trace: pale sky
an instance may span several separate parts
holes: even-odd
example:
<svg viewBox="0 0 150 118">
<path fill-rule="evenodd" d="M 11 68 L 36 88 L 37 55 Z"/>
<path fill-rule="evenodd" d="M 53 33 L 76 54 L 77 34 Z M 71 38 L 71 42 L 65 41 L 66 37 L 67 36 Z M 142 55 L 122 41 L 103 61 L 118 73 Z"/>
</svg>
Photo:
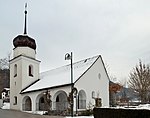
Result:
<svg viewBox="0 0 150 118">
<path fill-rule="evenodd" d="M 28 4 L 28 22 L 27 29 L 28 35 L 36 40 L 37 48 L 37 59 L 41 61 L 40 68 L 40 72 L 59 67 L 70 63 L 69 61 L 65 61 L 64 56 L 67 52 L 73 52 L 73 61 L 78 61 L 85 58 L 92 57 L 97 55 L 101 55 L 103 59 L 107 66 L 107 70 L 109 74 L 114 76 L 119 79 L 128 78 L 129 73 L 132 69 L 138 62 L 140 58 L 144 63 L 149 64 L 150 62 L 150 0 L 0 0 L 0 58 L 4 58 L 12 51 L 13 47 L 13 39 L 19 34 L 23 34 L 24 22 L 24 8 L 26 1 Z"/>
</svg>

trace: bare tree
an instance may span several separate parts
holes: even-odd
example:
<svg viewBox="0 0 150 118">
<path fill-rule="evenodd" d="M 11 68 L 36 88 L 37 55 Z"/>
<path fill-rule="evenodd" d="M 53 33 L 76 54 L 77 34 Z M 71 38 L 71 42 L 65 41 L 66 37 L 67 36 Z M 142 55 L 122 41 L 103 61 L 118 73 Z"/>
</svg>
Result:
<svg viewBox="0 0 150 118">
<path fill-rule="evenodd" d="M 10 55 L 10 52 L 7 56 L 7 57 L 0 59 L 0 68 L 1 70 L 8 69 L 9 69 L 9 62 L 11 53 Z"/>
<path fill-rule="evenodd" d="M 10 84 L 9 79 L 10 81 L 9 76 L 9 56 L 10 58 L 9 54 L 8 57 L 0 59 L 0 92 L 4 89 L 2 88 L 7 88 L 5 87 L 9 88 L 9 82 Z M 0 97 L 1 99 L 1 95 L 0 93 Z"/>
<path fill-rule="evenodd" d="M 139 64 L 134 67 L 132 72 L 130 72 L 129 79 L 129 87 L 133 89 L 134 91 L 138 93 L 140 98 L 141 98 L 141 102 L 143 102 L 143 103 L 147 102 L 148 98 L 148 94 L 150 89 L 150 66 L 142 63 L 143 62 L 139 61 Z"/>
</svg>

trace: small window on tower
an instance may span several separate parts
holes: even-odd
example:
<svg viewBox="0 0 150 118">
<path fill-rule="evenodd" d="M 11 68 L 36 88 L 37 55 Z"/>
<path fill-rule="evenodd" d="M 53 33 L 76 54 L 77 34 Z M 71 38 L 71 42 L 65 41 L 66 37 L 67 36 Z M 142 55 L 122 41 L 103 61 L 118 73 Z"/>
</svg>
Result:
<svg viewBox="0 0 150 118">
<path fill-rule="evenodd" d="M 14 105 L 17 105 L 17 96 L 14 96 Z"/>
<path fill-rule="evenodd" d="M 18 76 L 17 75 L 17 64 L 15 64 L 14 67 L 14 77 Z"/>
<path fill-rule="evenodd" d="M 29 76 L 33 77 L 33 66 L 31 65 L 29 65 Z"/>
</svg>

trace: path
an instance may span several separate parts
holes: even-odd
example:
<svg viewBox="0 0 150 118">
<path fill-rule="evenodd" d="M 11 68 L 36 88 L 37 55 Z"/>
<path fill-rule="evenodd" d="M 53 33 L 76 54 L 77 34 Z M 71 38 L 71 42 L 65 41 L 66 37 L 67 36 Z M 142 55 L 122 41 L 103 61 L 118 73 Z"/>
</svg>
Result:
<svg viewBox="0 0 150 118">
<path fill-rule="evenodd" d="M 28 113 L 18 111 L 12 110 L 6 110 L 0 109 L 0 118 L 65 118 L 63 117 L 58 116 L 54 116 L 40 115 L 36 115 Z"/>
</svg>

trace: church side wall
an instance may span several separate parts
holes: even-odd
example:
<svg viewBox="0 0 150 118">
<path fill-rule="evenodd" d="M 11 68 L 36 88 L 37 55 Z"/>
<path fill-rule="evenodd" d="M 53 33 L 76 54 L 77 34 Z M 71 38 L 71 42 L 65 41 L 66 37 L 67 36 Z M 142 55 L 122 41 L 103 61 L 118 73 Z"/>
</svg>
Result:
<svg viewBox="0 0 150 118">
<path fill-rule="evenodd" d="M 88 105 L 90 101 L 93 105 L 95 105 L 95 101 L 92 97 L 92 93 L 94 90 L 95 94 L 95 97 L 98 97 L 102 99 L 102 106 L 109 106 L 109 79 L 105 71 L 105 69 L 102 62 L 101 58 L 99 58 L 89 70 L 75 83 L 75 87 L 78 89 L 78 93 L 80 90 L 84 90 L 86 93 L 87 100 L 86 103 Z"/>
</svg>

